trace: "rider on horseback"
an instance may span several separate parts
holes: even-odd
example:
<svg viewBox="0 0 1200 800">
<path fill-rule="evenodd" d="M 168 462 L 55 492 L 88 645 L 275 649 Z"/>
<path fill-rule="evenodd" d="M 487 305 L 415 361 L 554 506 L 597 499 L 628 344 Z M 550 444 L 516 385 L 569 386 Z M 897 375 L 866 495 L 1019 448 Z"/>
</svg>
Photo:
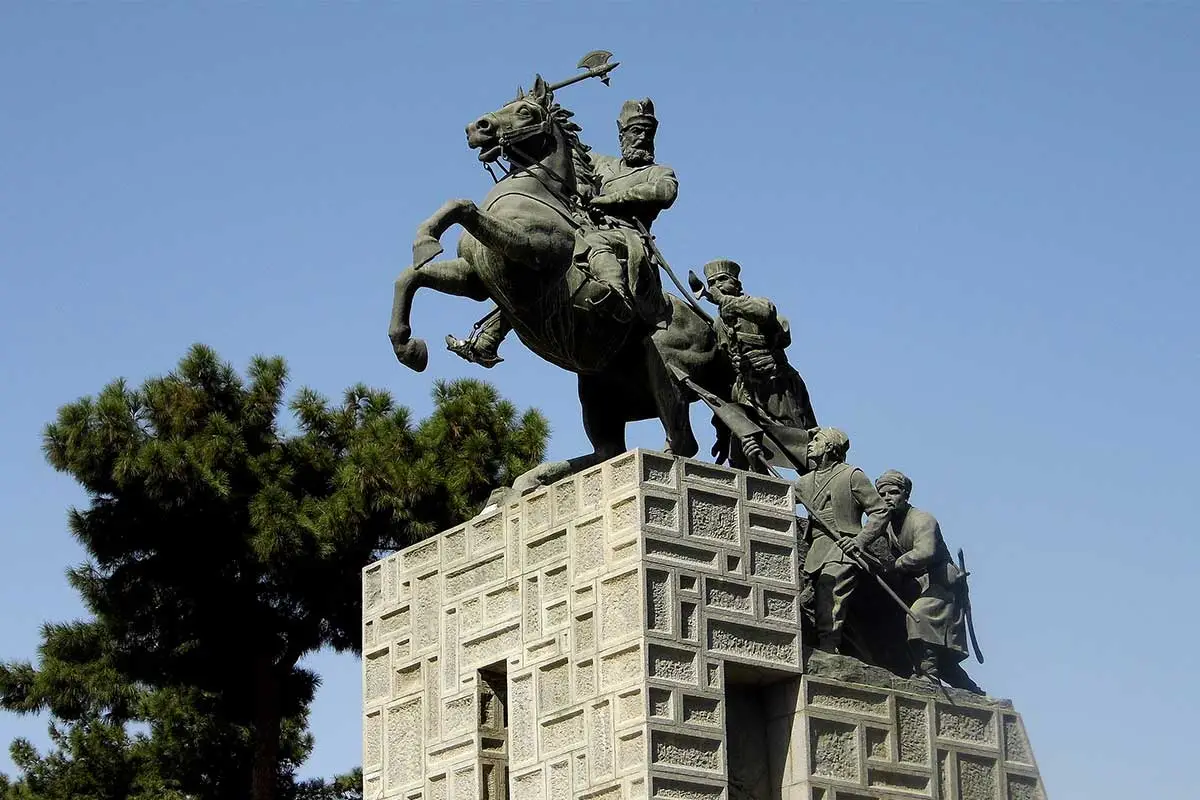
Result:
<svg viewBox="0 0 1200 800">
<path fill-rule="evenodd" d="M 632 320 L 635 315 L 649 325 L 655 325 L 663 303 L 658 280 L 650 280 L 644 288 L 627 266 L 631 248 L 640 247 L 638 226 L 648 230 L 660 212 L 673 204 L 678 194 L 678 181 L 671 167 L 654 163 L 654 139 L 658 124 L 652 100 L 629 100 L 624 103 L 617 121 L 622 157 L 591 155 L 598 186 L 582 186 L 582 194 L 595 194 L 585 198 L 592 218 L 584 221 L 578 232 L 574 260 L 581 270 L 607 290 L 600 298 L 584 300 L 622 320 Z M 495 309 L 477 323 L 473 332 L 465 341 L 447 336 L 447 347 L 462 358 L 489 368 L 503 360 L 496 351 L 511 327 Z"/>
</svg>

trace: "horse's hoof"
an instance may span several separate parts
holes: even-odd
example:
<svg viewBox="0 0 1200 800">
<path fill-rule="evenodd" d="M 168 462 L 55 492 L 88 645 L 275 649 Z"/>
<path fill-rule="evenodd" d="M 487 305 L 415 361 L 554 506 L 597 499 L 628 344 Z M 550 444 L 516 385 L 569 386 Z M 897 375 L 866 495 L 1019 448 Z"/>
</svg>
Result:
<svg viewBox="0 0 1200 800">
<path fill-rule="evenodd" d="M 413 260 L 412 264 L 413 268 L 419 268 L 430 262 L 444 251 L 443 248 L 438 240 L 429 235 L 419 236 L 414 242 L 413 247 Z"/>
<path fill-rule="evenodd" d="M 492 491 L 485 503 L 483 509 L 475 516 L 480 516 L 498 508 L 502 508 L 514 502 L 520 501 L 520 494 L 513 491 L 512 487 L 500 487 Z"/>
<path fill-rule="evenodd" d="M 393 344 L 393 350 L 398 360 L 404 365 L 417 372 L 423 372 L 428 364 L 428 349 L 425 341 L 419 338 L 414 338 L 402 344 Z"/>
</svg>

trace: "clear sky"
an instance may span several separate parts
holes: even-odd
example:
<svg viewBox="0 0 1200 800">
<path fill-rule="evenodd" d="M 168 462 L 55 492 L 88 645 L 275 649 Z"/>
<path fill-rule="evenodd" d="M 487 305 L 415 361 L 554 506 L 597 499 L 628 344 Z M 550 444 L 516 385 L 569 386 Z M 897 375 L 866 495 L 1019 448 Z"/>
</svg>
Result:
<svg viewBox="0 0 1200 800">
<path fill-rule="evenodd" d="M 59 407 L 122 375 L 134 382 L 170 370 L 192 342 L 205 341 L 242 369 L 257 352 L 287 357 L 294 380 L 333 395 L 357 380 L 387 388 L 423 415 L 435 377 L 484 376 L 521 407 L 539 406 L 553 423 L 552 456 L 584 452 L 573 378 L 508 342 L 503 365 L 489 372 L 457 360 L 438 345 L 446 332 L 465 333 L 485 306 L 421 293 L 413 326 L 433 344 L 430 370 L 418 376 L 395 363 L 385 334 L 393 278 L 408 262 L 414 226 L 450 197 L 481 198 L 491 183 L 465 145 L 465 123 L 503 103 L 539 71 L 553 81 L 570 75 L 584 51 L 610 48 L 622 63 L 609 90 L 593 81 L 559 92 L 599 152 L 616 151 L 614 120 L 622 99 L 651 95 L 661 118 L 657 155 L 677 169 L 682 194 L 655 227 L 665 255 L 681 273 L 719 255 L 741 261 L 748 291 L 770 295 L 793 322 L 792 361 L 806 377 L 820 420 L 851 433 L 851 460 L 872 475 L 896 466 L 915 478 L 914 503 L 937 514 L 951 546 L 968 551 L 977 624 L 988 663 L 971 671 L 991 693 L 1012 698 L 1024 717 L 1052 798 L 1188 797 L 1194 790 L 1199 532 L 1187 509 L 1196 501 L 1200 191 L 1200 3 L 811 4 L 687 3 L 98 4 L 9 2 L 0 6 L 0 659 L 32 657 L 41 623 L 82 613 L 63 572 L 83 556 L 65 528 L 66 508 L 85 499 L 40 456 L 40 431 Z M 304 772 L 330 775 L 360 759 L 358 660 L 322 654 L 310 660 L 325 680 L 312 717 L 318 746 Z M 0 743 L 22 734 L 44 743 L 45 722 L 0 715 Z M 661 429 L 641 422 L 630 444 L 660 447 Z"/>
</svg>

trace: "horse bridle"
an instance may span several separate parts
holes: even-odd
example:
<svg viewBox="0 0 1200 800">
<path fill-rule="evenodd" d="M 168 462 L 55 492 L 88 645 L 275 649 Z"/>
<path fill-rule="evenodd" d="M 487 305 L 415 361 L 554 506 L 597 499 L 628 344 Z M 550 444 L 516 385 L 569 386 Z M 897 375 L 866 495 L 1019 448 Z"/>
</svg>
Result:
<svg viewBox="0 0 1200 800">
<path fill-rule="evenodd" d="M 484 163 L 484 167 L 495 183 L 499 183 L 503 179 L 517 177 L 522 174 L 527 174 L 536 180 L 567 209 L 583 210 L 578 197 L 568 198 L 545 182 L 532 168 L 537 165 L 562 185 L 566 185 L 566 179 L 544 163 L 534 163 L 530 154 L 515 145 L 534 136 L 551 134 L 553 130 L 553 121 L 550 114 L 545 109 L 541 109 L 545 116 L 541 121 L 516 128 L 498 135 L 497 142 L 501 150 L 501 157 L 513 163 L 512 153 L 524 156 L 529 163 L 525 166 L 518 169 L 506 169 L 500 164 L 500 169 L 505 172 L 504 178 L 497 178 L 489 163 Z"/>
<path fill-rule="evenodd" d="M 539 122 L 513 129 L 498 136 L 498 143 L 503 148 L 525 140 L 535 135 L 551 133 L 552 121 L 548 113 L 543 120 Z"/>
</svg>

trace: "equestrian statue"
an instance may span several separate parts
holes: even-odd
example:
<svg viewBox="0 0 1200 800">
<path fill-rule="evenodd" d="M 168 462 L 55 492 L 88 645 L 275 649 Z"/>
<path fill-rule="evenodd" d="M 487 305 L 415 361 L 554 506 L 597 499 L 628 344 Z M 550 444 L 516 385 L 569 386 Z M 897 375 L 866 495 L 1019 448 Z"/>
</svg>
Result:
<svg viewBox="0 0 1200 800">
<path fill-rule="evenodd" d="M 450 200 L 417 228 L 412 264 L 396 280 L 388 335 L 398 361 L 420 372 L 428 363 L 426 342 L 411 335 L 410 314 L 415 293 L 422 288 L 496 304 L 504 328 L 511 328 L 526 347 L 550 363 L 576 373 L 584 427 L 594 452 L 564 461 L 543 464 L 518 479 L 512 488 L 517 493 L 554 481 L 626 451 L 626 423 L 658 417 L 665 429 L 667 452 L 690 458 L 699 450 L 688 416 L 693 394 L 674 379 L 678 370 L 727 399 L 735 378 L 727 353 L 719 347 L 711 321 L 689 294 L 686 299 L 663 291 L 657 268 L 667 266 L 643 226 L 608 216 L 605 203 L 590 202 L 601 194 L 601 179 L 571 113 L 555 101 L 554 90 L 564 84 L 549 85 L 538 75 L 531 91 L 466 125 L 467 143 L 485 166 L 507 161 L 507 175 L 497 182 L 480 205 L 469 199 Z M 456 223 L 462 228 L 456 258 L 433 260 L 444 251 L 439 240 Z M 623 275 L 613 275 L 611 256 L 621 264 Z"/>
<path fill-rule="evenodd" d="M 866 661 L 980 692 L 959 665 L 966 655 L 964 629 L 974 638 L 961 551 L 959 569 L 951 563 L 935 519 L 906 505 L 911 481 L 896 472 L 881 477 L 878 491 L 859 469 L 844 463 L 850 437 L 838 429 L 818 426 L 805 382 L 786 358 L 792 328 L 770 299 L 745 294 L 738 263 L 718 258 L 703 266 L 705 281 L 689 272 L 690 291 L 677 279 L 649 233 L 650 226 L 676 199 L 679 183 L 670 167 L 655 162 L 654 137 L 658 122 L 650 99 L 626 101 L 617 120 L 621 156 L 592 156 L 571 113 L 556 102 L 554 90 L 593 76 L 607 83 L 610 53 L 596 50 L 579 63 L 587 72 L 553 85 L 537 76 L 531 90 L 466 125 L 467 144 L 495 179 L 494 165 L 504 172 L 480 204 L 468 199 L 450 200 L 417 227 L 412 264 L 397 277 L 388 333 L 399 362 L 419 372 L 428 366 L 428 345 L 412 335 L 410 317 L 414 297 L 421 288 L 495 304 L 467 339 L 445 338 L 451 352 L 487 368 L 499 363 L 498 345 L 511 332 L 542 359 L 576 374 L 584 427 L 593 451 L 575 458 L 538 465 L 501 492 L 519 495 L 625 452 L 627 423 L 657 417 L 665 430 L 667 452 L 690 458 L 699 450 L 689 419 L 689 403 L 701 399 L 714 413 L 716 462 L 782 477 L 776 468 L 795 470 L 795 500 L 808 514 L 799 528 L 808 546 L 799 592 L 811 645 L 838 654 L 844 646 Z M 462 228 L 455 258 L 440 259 L 442 236 L 455 224 Z M 664 292 L 659 270 L 672 280 L 680 295 Z M 701 298 L 717 306 L 714 318 L 699 304 Z"/>
</svg>

